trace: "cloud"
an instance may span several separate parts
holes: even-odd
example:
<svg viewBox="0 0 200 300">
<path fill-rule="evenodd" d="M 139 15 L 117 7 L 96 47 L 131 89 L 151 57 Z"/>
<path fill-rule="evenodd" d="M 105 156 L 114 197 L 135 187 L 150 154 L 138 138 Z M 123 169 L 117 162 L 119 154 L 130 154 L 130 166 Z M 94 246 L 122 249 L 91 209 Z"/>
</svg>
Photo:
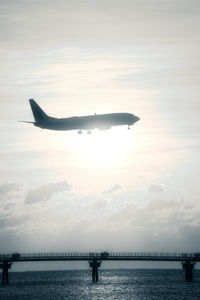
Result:
<svg viewBox="0 0 200 300">
<path fill-rule="evenodd" d="M 200 225 L 199 221 L 200 211 L 195 205 L 185 208 L 186 203 L 195 204 L 195 199 L 192 201 L 181 199 L 165 199 L 166 194 L 162 193 L 163 199 L 157 200 L 156 199 L 143 201 L 135 195 L 126 201 L 126 195 L 129 191 L 115 195 L 115 190 L 118 191 L 122 187 L 118 184 L 114 185 L 107 191 L 114 191 L 114 194 L 107 194 L 110 198 L 114 197 L 116 201 L 106 201 L 105 198 L 94 194 L 85 195 L 75 191 L 68 193 L 66 198 L 64 191 L 70 191 L 71 187 L 65 180 L 60 182 L 44 184 L 30 191 L 26 197 L 30 203 L 41 201 L 34 208 L 23 201 L 24 197 L 20 197 L 14 208 L 10 204 L 4 214 L 0 216 L 0 223 L 1 227 L 0 236 L 1 240 L 9 236 L 9 239 L 3 247 L 6 251 L 18 247 L 18 243 L 12 244 L 16 240 L 12 236 L 17 236 L 23 241 L 28 242 L 21 245 L 20 251 L 27 251 L 34 246 L 34 242 L 41 247 L 51 250 L 56 251 L 56 246 L 60 249 L 66 249 L 70 240 L 70 247 L 86 251 L 94 248 L 99 249 L 105 244 L 105 248 L 117 251 L 126 250 L 126 251 L 135 249 L 139 251 L 195 251 L 200 243 L 196 239 L 200 229 Z M 42 201 L 46 201 L 45 205 L 41 205 Z M 52 196 L 54 201 L 48 201 Z M 63 241 L 63 234 L 67 238 Z"/>
<path fill-rule="evenodd" d="M 106 207 L 107 203 L 107 201 L 102 200 L 98 200 L 94 203 L 93 208 L 96 209 L 102 209 Z"/>
<path fill-rule="evenodd" d="M 150 211 L 156 211 L 169 210 L 167 209 L 171 210 L 175 210 L 176 208 L 180 208 L 180 203 L 182 202 L 174 200 L 173 199 L 169 200 L 163 200 L 157 199 L 153 199 L 148 205 L 149 212 Z M 191 206 L 187 209 L 193 208 L 193 206 Z"/>
<path fill-rule="evenodd" d="M 155 40 L 167 43 L 178 40 L 194 37 L 195 27 L 193 24 L 198 21 L 197 9 L 198 5 L 196 0 L 191 0 L 189 6 L 187 0 L 182 0 L 180 5 L 180 1 L 176 0 L 173 1 L 173 9 L 170 1 L 164 3 L 153 0 L 145 1 L 133 1 L 127 0 L 122 2 L 121 0 L 109 1 L 83 1 L 63 0 L 59 1 L 59 5 L 54 0 L 48 0 L 48 7 L 45 1 L 29 1 L 28 6 L 26 1 L 1 1 L 1 38 L 3 42 L 4 49 L 14 47 L 20 48 L 20 44 L 26 48 L 31 47 L 34 49 L 40 45 L 40 48 L 49 47 L 76 45 L 82 45 L 84 40 L 85 45 L 100 45 L 107 44 L 111 45 L 133 43 L 145 41 L 149 43 Z M 181 35 L 179 30 L 187 28 L 187 34 Z M 46 23 L 46 27 L 41 25 Z M 62 39 L 64 35 L 67 39 Z M 37 17 L 37 22 L 34 21 Z"/>
<path fill-rule="evenodd" d="M 122 190 L 123 188 L 118 184 L 113 185 L 110 189 L 109 189 L 102 192 L 102 196 L 104 194 L 111 194 L 118 190 Z"/>
<path fill-rule="evenodd" d="M 19 185 L 14 183 L 8 183 L 6 184 L 0 185 L 0 198 L 2 198 L 9 195 L 11 193 L 19 190 Z"/>
<path fill-rule="evenodd" d="M 25 199 L 25 203 L 30 204 L 37 202 L 44 201 L 46 201 L 50 199 L 52 195 L 65 191 L 67 191 L 71 190 L 72 186 L 68 183 L 65 181 L 60 181 L 62 182 L 54 183 L 50 183 L 42 185 L 39 188 L 30 190 L 27 195 Z"/>
<path fill-rule="evenodd" d="M 154 192 L 152 193 L 156 192 L 155 193 L 159 192 L 163 192 L 165 188 L 166 187 L 162 184 L 151 183 L 153 184 L 149 185 L 147 189 L 149 192 Z"/>
<path fill-rule="evenodd" d="M 14 207 L 15 205 L 15 203 L 7 203 L 9 204 L 5 205 L 4 210 L 8 211 Z"/>
</svg>

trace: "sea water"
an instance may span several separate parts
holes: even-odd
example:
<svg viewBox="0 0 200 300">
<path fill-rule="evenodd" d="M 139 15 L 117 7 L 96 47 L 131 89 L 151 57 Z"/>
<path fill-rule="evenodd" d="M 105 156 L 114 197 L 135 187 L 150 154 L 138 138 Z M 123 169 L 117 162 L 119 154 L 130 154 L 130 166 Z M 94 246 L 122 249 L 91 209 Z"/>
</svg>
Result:
<svg viewBox="0 0 200 300">
<path fill-rule="evenodd" d="M 200 300 L 200 270 L 194 270 L 194 282 L 185 282 L 184 274 L 183 270 L 155 269 L 145 269 L 127 270 L 100 270 L 99 275 L 99 280 L 96 284 L 91 282 L 91 270 L 61 271 L 19 272 L 10 272 L 9 277 L 11 283 L 7 286 L 0 286 L 0 300 L 30 300 L 62 300 L 105 300 L 158 300 Z"/>
</svg>

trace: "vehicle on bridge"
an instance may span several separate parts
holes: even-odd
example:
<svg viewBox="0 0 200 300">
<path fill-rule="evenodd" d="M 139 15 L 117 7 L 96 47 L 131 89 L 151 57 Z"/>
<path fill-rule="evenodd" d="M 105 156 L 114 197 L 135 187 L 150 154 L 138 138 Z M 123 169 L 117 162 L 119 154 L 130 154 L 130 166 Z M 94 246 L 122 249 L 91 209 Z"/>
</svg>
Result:
<svg viewBox="0 0 200 300">
<path fill-rule="evenodd" d="M 44 129 L 55 130 L 59 131 L 78 130 L 78 134 L 82 134 L 82 130 L 87 130 L 87 133 L 90 134 L 92 129 L 107 130 L 114 126 L 127 125 L 129 130 L 131 128 L 129 127 L 141 119 L 140 118 L 130 113 L 117 113 L 101 114 L 97 114 L 85 116 L 75 116 L 67 118 L 56 118 L 48 116 L 35 101 L 34 99 L 29 99 L 30 104 L 35 121 L 34 122 L 26 121 L 22 121 L 20 122 L 31 123 L 35 126 Z"/>
<path fill-rule="evenodd" d="M 109 253 L 106 251 L 100 253 L 100 257 L 103 259 L 105 259 L 109 257 Z"/>
</svg>

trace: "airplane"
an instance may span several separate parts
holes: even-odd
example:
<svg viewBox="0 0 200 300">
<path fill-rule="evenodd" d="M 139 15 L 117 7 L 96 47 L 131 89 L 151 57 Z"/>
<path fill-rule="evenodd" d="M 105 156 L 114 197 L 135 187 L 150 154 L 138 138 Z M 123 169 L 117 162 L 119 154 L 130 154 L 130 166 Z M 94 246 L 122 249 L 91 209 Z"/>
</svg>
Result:
<svg viewBox="0 0 200 300">
<path fill-rule="evenodd" d="M 130 129 L 130 126 L 140 120 L 140 118 L 130 113 L 119 113 L 101 114 L 97 114 L 85 116 L 75 116 L 67 118 L 56 118 L 48 116 L 41 108 L 34 99 L 29 99 L 30 104 L 35 121 L 36 122 L 24 121 L 20 122 L 30 123 L 37 127 L 44 129 L 64 131 L 67 130 L 78 130 L 78 134 L 82 134 L 82 130 L 87 130 L 87 133 L 90 134 L 92 129 L 107 130 L 113 126 L 128 125 L 128 129 Z"/>
</svg>

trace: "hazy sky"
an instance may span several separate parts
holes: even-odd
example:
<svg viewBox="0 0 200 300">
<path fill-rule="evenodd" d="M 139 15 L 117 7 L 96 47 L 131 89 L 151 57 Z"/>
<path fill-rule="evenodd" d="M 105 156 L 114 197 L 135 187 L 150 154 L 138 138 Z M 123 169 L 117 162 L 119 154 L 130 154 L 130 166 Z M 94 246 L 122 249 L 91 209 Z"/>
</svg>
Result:
<svg viewBox="0 0 200 300">
<path fill-rule="evenodd" d="M 0 252 L 77 251 L 200 251 L 200 217 L 200 162 L 199 158 L 200 144 L 200 101 L 200 2 L 196 0 L 70 0 L 0 0 L 0 97 L 1 101 L 0 120 L 1 139 L 0 156 L 1 171 L 0 176 Z M 96 129 L 90 137 L 86 133 L 81 136 L 75 132 L 59 132 L 44 130 L 22 123 L 17 120 L 34 120 L 27 100 L 33 97 L 48 114 L 57 117 L 116 112 L 131 112 L 142 119 L 129 130 L 124 126 L 101 132 Z"/>
</svg>

